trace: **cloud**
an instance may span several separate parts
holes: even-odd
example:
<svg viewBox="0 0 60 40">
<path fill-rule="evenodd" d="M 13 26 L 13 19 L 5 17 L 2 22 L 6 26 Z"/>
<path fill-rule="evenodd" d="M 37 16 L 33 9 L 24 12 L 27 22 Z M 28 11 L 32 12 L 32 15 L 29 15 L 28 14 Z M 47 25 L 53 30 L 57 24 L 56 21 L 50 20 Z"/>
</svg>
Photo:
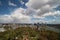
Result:
<svg viewBox="0 0 60 40">
<path fill-rule="evenodd" d="M 23 14 L 25 10 L 26 9 L 20 8 L 17 9 L 13 11 L 15 12 L 11 12 L 11 14 L 9 15 L 1 15 L 0 18 L 0 23 L 28 23 L 26 22 L 31 23 L 30 16 L 26 15 Z"/>
<path fill-rule="evenodd" d="M 46 13 L 42 16 L 45 17 L 46 21 L 45 19 L 46 23 L 51 24 L 60 24 L 60 11 L 56 11 L 52 12 Z M 49 17 L 50 17 L 50 18 L 49 19 Z"/>
<path fill-rule="evenodd" d="M 8 22 L 14 23 L 33 23 L 36 22 L 34 23 L 38 22 L 42 22 L 46 23 L 44 22 L 48 23 L 60 23 L 58 22 L 60 19 L 59 20 L 60 16 L 60 11 L 55 11 L 57 10 L 53 9 L 60 5 L 60 0 L 29 0 L 26 4 L 26 5 L 28 8 L 27 9 L 21 8 L 21 7 L 16 9 L 12 12 L 11 13 L 10 15 L 1 15 L 0 18 L 0 22 L 6 22 L 10 23 Z M 9 0 L 9 5 L 16 6 L 18 5 L 15 5 L 13 2 L 12 4 Z M 22 5 L 23 4 L 25 3 L 21 1 Z M 49 20 L 48 18 L 49 16 Z M 52 17 L 54 18 L 51 18 Z M 9 20 L 10 21 L 8 21 L 8 20 Z M 57 22 L 55 22 L 55 21 L 56 21 Z"/>
<path fill-rule="evenodd" d="M 59 5 L 60 1 L 60 0 L 29 0 L 29 1 L 26 5 L 29 7 L 31 7 L 35 9 L 39 9 L 44 6 L 46 5 L 50 5 L 51 7 L 55 7 L 53 6 Z"/>
<path fill-rule="evenodd" d="M 15 20 L 16 23 L 17 21 L 19 22 L 20 20 L 20 22 L 24 23 L 25 22 L 29 22 L 30 20 L 30 16 L 26 15 L 23 14 L 25 10 L 26 9 L 20 8 L 19 8 L 15 10 L 11 15 L 14 20 Z M 14 18 L 15 18 L 16 19 L 14 19 Z M 19 21 L 18 21 L 18 20 L 19 20 Z"/>
<path fill-rule="evenodd" d="M 17 5 L 13 3 L 10 1 L 9 0 L 9 5 L 12 6 L 17 6 Z"/>
<path fill-rule="evenodd" d="M 0 23 L 9 23 L 13 21 L 13 20 L 10 15 L 0 15 Z"/>
<path fill-rule="evenodd" d="M 26 5 L 29 7 L 31 7 L 35 9 L 38 9 L 42 6 L 47 2 L 49 1 L 47 0 L 29 0 L 29 1 Z"/>
<path fill-rule="evenodd" d="M 60 0 L 29 0 L 28 4 L 27 2 L 26 5 L 27 7 L 32 8 L 37 10 L 41 10 L 36 14 L 39 16 L 40 16 L 46 13 L 51 12 L 56 10 L 52 9 L 55 8 L 60 5 Z"/>
<path fill-rule="evenodd" d="M 34 15 L 33 13 L 32 17 L 29 13 L 31 12 L 35 12 L 29 9 L 18 8 L 16 9 L 12 12 L 11 13 L 10 15 L 4 14 L 6 15 L 1 15 L 0 18 L 0 23 L 34 23 L 39 21 L 41 20 L 37 20 L 38 19 L 42 19 L 42 17 Z M 33 18 L 37 18 L 36 19 L 36 20 L 32 20 Z"/>
<path fill-rule="evenodd" d="M 58 7 L 60 5 L 60 0 L 29 0 L 29 2 L 26 3 L 26 6 L 31 9 L 32 8 L 33 10 L 35 10 L 35 13 L 34 16 L 36 16 L 36 17 L 39 16 L 40 19 L 42 18 L 41 22 L 43 20 L 43 22 L 46 22 L 46 23 L 59 23 L 58 20 L 60 20 L 60 19 L 58 19 L 60 17 L 60 11 L 57 11 L 54 8 Z M 54 19 L 51 19 L 51 18 L 47 19 L 48 16 L 50 16 L 53 17 Z M 46 21 L 46 20 L 48 20 Z M 55 22 L 55 21 L 57 21 Z M 59 17 L 58 16 L 59 16 Z M 46 19 L 46 20 L 45 19 Z M 49 20 L 50 19 L 50 20 Z"/>
</svg>

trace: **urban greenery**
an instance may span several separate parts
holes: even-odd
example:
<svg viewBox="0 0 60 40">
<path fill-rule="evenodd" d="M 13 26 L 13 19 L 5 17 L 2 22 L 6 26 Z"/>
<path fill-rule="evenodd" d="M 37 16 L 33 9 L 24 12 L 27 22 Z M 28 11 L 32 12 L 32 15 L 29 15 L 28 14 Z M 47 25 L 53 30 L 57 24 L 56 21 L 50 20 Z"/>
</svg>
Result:
<svg viewBox="0 0 60 40">
<path fill-rule="evenodd" d="M 4 29 L 8 30 L 4 32 L 0 32 L 0 40 L 23 40 L 25 39 L 23 38 L 27 36 L 29 40 L 60 40 L 60 33 L 57 33 L 50 30 L 46 30 L 42 28 L 43 29 L 37 30 L 36 28 L 28 27 L 19 27 L 15 29 L 10 28 L 10 29 L 9 31 L 7 27 Z"/>
</svg>

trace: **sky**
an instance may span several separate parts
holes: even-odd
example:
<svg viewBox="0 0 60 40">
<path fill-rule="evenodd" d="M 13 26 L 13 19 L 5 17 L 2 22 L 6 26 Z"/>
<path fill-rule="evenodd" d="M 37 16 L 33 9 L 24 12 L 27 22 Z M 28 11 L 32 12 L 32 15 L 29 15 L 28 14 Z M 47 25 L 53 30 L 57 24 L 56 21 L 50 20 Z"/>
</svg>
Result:
<svg viewBox="0 0 60 40">
<path fill-rule="evenodd" d="M 60 0 L 0 0 L 0 23 L 41 23 L 54 24 L 60 24 Z"/>
</svg>

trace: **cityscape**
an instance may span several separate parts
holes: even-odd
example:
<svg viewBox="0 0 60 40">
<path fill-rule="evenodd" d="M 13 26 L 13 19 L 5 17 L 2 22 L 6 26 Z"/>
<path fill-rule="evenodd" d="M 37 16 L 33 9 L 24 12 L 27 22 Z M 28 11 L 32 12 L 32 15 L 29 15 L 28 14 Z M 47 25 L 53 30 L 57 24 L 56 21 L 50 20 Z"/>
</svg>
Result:
<svg viewBox="0 0 60 40">
<path fill-rule="evenodd" d="M 60 40 L 60 0 L 0 0 L 0 40 Z"/>
<path fill-rule="evenodd" d="M 4 23 L 4 24 L 0 24 L 0 40 L 60 40 L 60 28 L 56 28 L 56 25 L 55 26 L 50 24 L 49 26 L 48 24 L 44 24 L 43 22 L 42 24 L 36 23 L 35 24 L 20 24 L 20 23 L 15 23 L 15 24 L 14 23 Z M 58 27 L 59 25 L 57 26 Z M 52 38 L 52 37 L 54 37 Z M 50 25 L 51 25 L 51 26 Z M 44 38 L 44 39 L 43 38 Z"/>
</svg>

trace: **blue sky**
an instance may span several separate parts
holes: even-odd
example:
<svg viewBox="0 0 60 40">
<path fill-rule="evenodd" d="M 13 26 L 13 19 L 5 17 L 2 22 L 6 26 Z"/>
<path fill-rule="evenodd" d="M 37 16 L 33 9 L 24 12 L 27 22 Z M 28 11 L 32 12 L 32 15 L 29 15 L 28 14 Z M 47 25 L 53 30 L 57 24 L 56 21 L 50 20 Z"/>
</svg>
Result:
<svg viewBox="0 0 60 40">
<path fill-rule="evenodd" d="M 50 24 L 60 24 L 60 0 L 0 0 L 0 23 L 35 23 L 40 22 L 38 23 L 42 22 Z M 44 2 L 44 3 L 43 4 L 43 2 Z"/>
<path fill-rule="evenodd" d="M 13 10 L 20 7 L 25 8 L 26 8 L 25 3 L 27 2 L 29 1 L 27 0 L 22 0 L 24 3 L 25 4 L 21 4 L 21 1 L 19 0 L 0 0 L 1 3 L 0 8 L 0 14 L 8 14 Z M 9 1 L 15 4 L 16 5 L 18 6 L 15 6 L 9 5 Z M 11 10 L 11 11 L 10 12 L 10 10 Z"/>
</svg>

